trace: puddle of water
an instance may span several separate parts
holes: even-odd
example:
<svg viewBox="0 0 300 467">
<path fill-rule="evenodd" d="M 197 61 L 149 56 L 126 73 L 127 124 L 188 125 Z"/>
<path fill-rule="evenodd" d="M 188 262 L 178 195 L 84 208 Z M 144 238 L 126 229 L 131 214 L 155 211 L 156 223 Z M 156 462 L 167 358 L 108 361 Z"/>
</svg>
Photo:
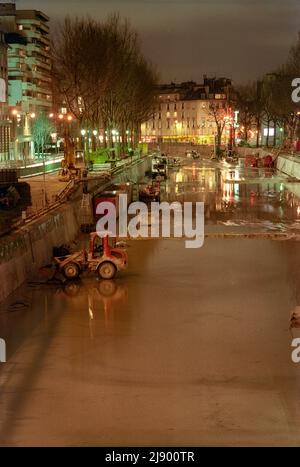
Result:
<svg viewBox="0 0 300 467">
<path fill-rule="evenodd" d="M 248 168 L 241 165 L 234 167 L 219 163 L 214 166 L 211 161 L 203 162 L 194 162 L 180 168 L 176 171 L 172 172 L 166 184 L 162 184 L 161 200 L 185 202 L 190 201 L 194 202 L 201 201 L 205 203 L 205 218 L 206 224 L 222 224 L 226 227 L 248 226 L 250 228 L 256 227 L 268 230 L 278 230 L 282 231 L 288 228 L 292 228 L 296 225 L 298 230 L 297 219 L 300 223 L 300 201 L 295 192 L 291 190 L 287 178 L 282 174 L 277 173 L 269 169 L 262 169 Z"/>
</svg>

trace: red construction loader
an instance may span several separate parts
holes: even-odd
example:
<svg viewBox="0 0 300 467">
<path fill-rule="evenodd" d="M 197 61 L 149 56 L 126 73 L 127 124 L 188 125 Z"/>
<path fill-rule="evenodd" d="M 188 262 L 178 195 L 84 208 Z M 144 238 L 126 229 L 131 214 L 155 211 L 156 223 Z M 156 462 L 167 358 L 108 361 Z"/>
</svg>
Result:
<svg viewBox="0 0 300 467">
<path fill-rule="evenodd" d="M 78 278 L 83 271 L 87 270 L 92 271 L 98 274 L 101 279 L 110 279 L 114 278 L 117 272 L 125 270 L 128 263 L 128 258 L 126 250 L 122 247 L 118 247 L 116 243 L 116 239 L 109 236 L 106 231 L 101 237 L 95 232 L 90 234 L 89 250 L 82 250 L 66 256 L 60 257 L 53 257 L 57 268 L 68 280 L 74 280 Z"/>
</svg>

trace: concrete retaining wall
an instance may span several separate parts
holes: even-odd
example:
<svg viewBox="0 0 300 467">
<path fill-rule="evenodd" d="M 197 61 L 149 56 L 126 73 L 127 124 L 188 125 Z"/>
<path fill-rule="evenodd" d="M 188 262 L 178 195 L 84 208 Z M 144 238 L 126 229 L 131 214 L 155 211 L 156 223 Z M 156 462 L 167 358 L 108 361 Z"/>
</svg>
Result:
<svg viewBox="0 0 300 467">
<path fill-rule="evenodd" d="M 239 155 L 240 156 L 244 157 L 247 155 L 253 155 L 258 156 L 261 158 L 262 158 L 270 154 L 271 155 L 273 156 L 274 155 L 272 149 L 258 148 L 257 148 L 237 147 L 236 149 Z"/>
<path fill-rule="evenodd" d="M 18 232 L 8 236 L 3 237 L 0 241 L 0 301 L 4 300 L 7 296 L 26 281 L 30 274 L 51 261 L 53 247 L 72 242 L 77 236 L 79 232 L 78 212 L 80 211 L 81 199 L 80 189 L 74 200 L 66 203 L 54 211 L 45 215 L 36 221 L 26 227 L 21 228 Z M 144 176 L 145 172 L 150 166 L 150 158 L 145 158 L 119 172 L 111 182 L 106 183 L 131 181 L 136 182 Z M 99 182 L 93 180 L 89 187 L 91 192 L 99 191 Z"/>
<path fill-rule="evenodd" d="M 300 180 L 300 157 L 298 156 L 286 155 L 280 155 L 277 159 L 276 164 L 276 168 L 280 171 L 289 176 L 292 177 L 296 178 Z"/>
<path fill-rule="evenodd" d="M 46 215 L 26 229 L 22 229 L 17 233 L 4 238 L 6 239 L 0 243 L 1 258 L 0 267 L 0 301 L 5 298 L 25 281 L 30 273 L 50 261 L 52 254 L 52 250 L 53 246 L 71 242 L 76 236 L 78 232 L 78 224 L 76 218 L 75 205 L 66 205 L 54 212 Z"/>
<path fill-rule="evenodd" d="M 187 151 L 195 150 L 204 157 L 208 157 L 211 156 L 213 149 L 213 145 L 199 145 L 188 143 L 173 143 L 150 143 L 148 146 L 150 150 L 157 150 L 159 146 L 159 148 L 162 153 L 168 154 L 174 157 L 184 156 Z"/>
</svg>

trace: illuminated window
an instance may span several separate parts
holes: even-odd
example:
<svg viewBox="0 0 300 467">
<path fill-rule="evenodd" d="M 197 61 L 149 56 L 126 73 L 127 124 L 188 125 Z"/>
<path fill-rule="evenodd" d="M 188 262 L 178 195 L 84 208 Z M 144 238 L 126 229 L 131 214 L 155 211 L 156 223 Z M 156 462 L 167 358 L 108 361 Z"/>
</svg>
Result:
<svg viewBox="0 0 300 467">
<path fill-rule="evenodd" d="M 275 133 L 274 128 L 264 128 L 264 131 L 263 132 L 264 136 L 274 136 Z"/>
</svg>

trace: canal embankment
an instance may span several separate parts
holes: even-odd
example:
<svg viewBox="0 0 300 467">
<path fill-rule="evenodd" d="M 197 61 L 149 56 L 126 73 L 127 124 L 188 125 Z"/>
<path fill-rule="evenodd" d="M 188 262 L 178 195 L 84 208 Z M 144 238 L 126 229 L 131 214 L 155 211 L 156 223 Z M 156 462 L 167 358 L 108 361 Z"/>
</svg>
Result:
<svg viewBox="0 0 300 467">
<path fill-rule="evenodd" d="M 53 247 L 73 242 L 78 235 L 80 228 L 79 216 L 82 200 L 82 183 L 78 183 L 73 189 L 72 194 L 64 199 L 58 200 L 54 205 L 31 220 L 22 224 L 15 230 L 0 239 L 0 301 L 4 299 L 27 280 L 30 275 L 39 268 L 52 260 Z M 126 182 L 138 182 L 149 168 L 150 164 L 150 157 L 144 157 L 118 168 L 114 171 L 110 180 L 99 178 L 95 175 L 87 180 L 88 190 L 91 196 L 113 183 Z"/>
</svg>

